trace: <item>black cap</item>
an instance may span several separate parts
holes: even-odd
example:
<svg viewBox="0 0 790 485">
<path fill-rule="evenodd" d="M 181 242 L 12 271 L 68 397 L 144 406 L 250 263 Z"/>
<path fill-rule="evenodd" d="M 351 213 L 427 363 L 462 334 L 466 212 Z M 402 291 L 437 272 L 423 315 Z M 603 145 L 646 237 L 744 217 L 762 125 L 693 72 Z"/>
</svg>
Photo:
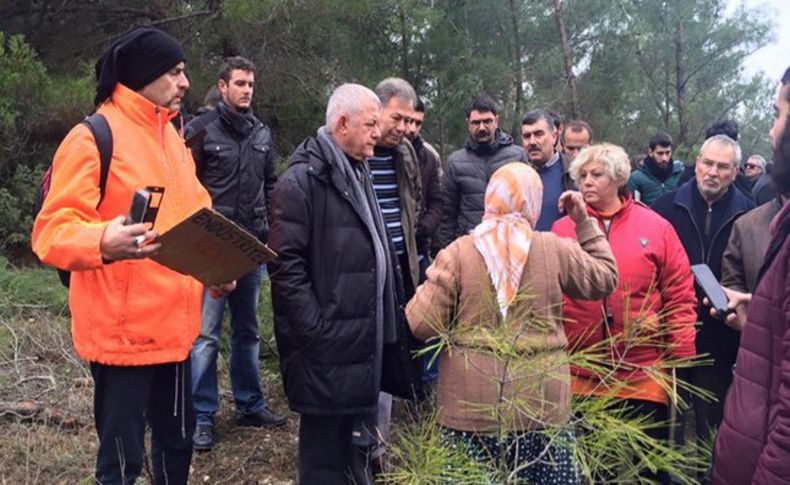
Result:
<svg viewBox="0 0 790 485">
<path fill-rule="evenodd" d="M 95 65 L 96 79 L 96 90 L 95 105 L 100 104 L 110 96 L 115 87 L 116 83 L 120 83 L 133 90 L 139 90 L 153 81 L 185 59 L 184 51 L 175 39 L 161 30 L 151 27 L 139 27 L 127 33 L 117 40 L 105 51 Z"/>
</svg>

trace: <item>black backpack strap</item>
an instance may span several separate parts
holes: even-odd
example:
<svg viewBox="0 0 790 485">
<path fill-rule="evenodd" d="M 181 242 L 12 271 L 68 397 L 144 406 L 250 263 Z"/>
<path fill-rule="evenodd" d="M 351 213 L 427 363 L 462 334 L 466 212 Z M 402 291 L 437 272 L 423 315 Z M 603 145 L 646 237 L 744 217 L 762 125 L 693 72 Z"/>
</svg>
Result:
<svg viewBox="0 0 790 485">
<path fill-rule="evenodd" d="M 98 204 L 100 204 L 104 196 L 113 153 L 113 141 L 111 129 L 105 117 L 97 112 L 87 117 L 84 122 L 93 134 L 98 150 L 100 157 L 100 179 L 99 183 L 100 197 Z"/>
</svg>

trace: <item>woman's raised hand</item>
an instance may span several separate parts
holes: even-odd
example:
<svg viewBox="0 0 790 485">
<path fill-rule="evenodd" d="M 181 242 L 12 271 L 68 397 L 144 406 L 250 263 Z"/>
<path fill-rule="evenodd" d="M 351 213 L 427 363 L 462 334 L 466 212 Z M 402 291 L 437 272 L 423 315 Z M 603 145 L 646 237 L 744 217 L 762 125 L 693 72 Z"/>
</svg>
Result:
<svg viewBox="0 0 790 485">
<path fill-rule="evenodd" d="M 561 213 L 566 213 L 576 223 L 582 222 L 588 218 L 586 207 L 582 194 L 577 191 L 565 191 L 560 196 L 558 202 L 558 208 Z"/>
</svg>

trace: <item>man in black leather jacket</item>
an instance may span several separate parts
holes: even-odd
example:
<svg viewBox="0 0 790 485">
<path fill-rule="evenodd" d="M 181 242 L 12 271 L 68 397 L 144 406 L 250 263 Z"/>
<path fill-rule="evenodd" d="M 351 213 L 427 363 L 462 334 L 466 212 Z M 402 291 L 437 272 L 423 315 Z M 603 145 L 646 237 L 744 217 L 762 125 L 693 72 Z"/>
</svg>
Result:
<svg viewBox="0 0 790 485">
<path fill-rule="evenodd" d="M 217 85 L 222 97 L 215 110 L 193 119 L 186 127 L 185 136 L 191 146 L 200 180 L 210 193 L 214 209 L 266 242 L 268 237 L 268 215 L 269 201 L 275 181 L 271 130 L 252 113 L 251 104 L 254 87 L 255 65 L 243 57 L 230 57 L 222 63 Z M 260 386 L 258 362 L 259 350 L 257 307 L 265 265 L 238 279 L 236 289 L 226 297 L 214 298 L 204 292 L 201 333 L 192 350 L 193 400 L 197 418 L 197 426 L 193 440 L 195 449 L 204 451 L 213 448 L 213 417 L 218 408 L 218 391 L 216 365 L 223 317 L 226 303 L 230 305 L 231 329 L 230 373 L 236 410 L 235 419 L 239 426 L 279 426 L 285 424 L 286 419 L 270 410 Z"/>
</svg>

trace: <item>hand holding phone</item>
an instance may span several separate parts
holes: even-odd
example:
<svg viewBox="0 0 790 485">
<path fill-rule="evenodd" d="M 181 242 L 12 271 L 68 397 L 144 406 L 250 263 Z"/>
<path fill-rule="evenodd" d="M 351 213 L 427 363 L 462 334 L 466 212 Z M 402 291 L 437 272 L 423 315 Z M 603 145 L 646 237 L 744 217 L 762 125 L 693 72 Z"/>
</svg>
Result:
<svg viewBox="0 0 790 485">
<path fill-rule="evenodd" d="M 161 248 L 161 244 L 155 242 L 158 235 L 155 230 L 146 230 L 141 224 L 126 225 L 127 216 L 119 215 L 107 223 L 101 236 L 100 249 L 103 261 L 108 262 L 129 259 L 140 259 L 145 258 L 155 253 Z"/>
<path fill-rule="evenodd" d="M 728 298 L 718 281 L 713 274 L 707 264 L 697 264 L 691 266 L 695 281 L 702 290 L 711 305 L 722 318 L 728 313 Z"/>
</svg>

